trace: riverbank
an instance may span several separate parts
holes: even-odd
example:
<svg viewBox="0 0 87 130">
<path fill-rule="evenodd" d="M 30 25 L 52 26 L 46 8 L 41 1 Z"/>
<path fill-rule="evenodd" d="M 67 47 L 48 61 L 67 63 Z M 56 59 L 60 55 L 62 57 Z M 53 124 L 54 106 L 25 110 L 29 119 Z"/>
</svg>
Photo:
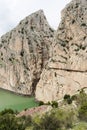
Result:
<svg viewBox="0 0 87 130">
<path fill-rule="evenodd" d="M 32 95 L 20 93 L 15 92 L 7 89 L 1 88 L 0 89 L 1 90 L 6 91 L 13 94 L 18 96 L 29 97 L 34 97 Z"/>
</svg>

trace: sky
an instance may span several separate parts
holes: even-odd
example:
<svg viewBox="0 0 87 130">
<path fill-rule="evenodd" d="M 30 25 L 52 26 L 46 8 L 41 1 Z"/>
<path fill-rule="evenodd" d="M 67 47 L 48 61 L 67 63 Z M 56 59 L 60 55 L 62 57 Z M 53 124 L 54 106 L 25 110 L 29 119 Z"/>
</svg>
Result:
<svg viewBox="0 0 87 130">
<path fill-rule="evenodd" d="M 61 18 L 61 10 L 72 0 L 0 0 L 0 36 L 4 34 L 9 31 L 16 26 L 17 26 L 18 23 L 27 16 L 34 12 L 39 10 L 42 9 L 43 9 L 44 12 L 49 23 L 52 28 L 57 29 L 59 23 Z"/>
</svg>

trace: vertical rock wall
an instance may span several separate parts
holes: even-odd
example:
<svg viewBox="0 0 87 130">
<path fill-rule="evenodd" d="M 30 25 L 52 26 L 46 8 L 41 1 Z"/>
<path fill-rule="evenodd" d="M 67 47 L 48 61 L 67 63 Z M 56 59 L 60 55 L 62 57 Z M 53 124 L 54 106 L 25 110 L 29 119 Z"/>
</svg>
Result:
<svg viewBox="0 0 87 130">
<path fill-rule="evenodd" d="M 72 0 L 65 8 L 62 12 L 62 16 L 60 24 L 56 33 L 54 37 L 54 41 L 52 45 L 53 50 L 52 52 L 52 56 L 49 61 L 47 66 L 46 67 L 43 71 L 39 82 L 37 86 L 36 93 L 36 99 L 46 102 L 54 100 L 57 100 L 62 99 L 65 94 L 70 94 L 72 95 L 76 93 L 82 88 L 86 89 L 87 87 L 87 1 L 85 0 Z"/>
<path fill-rule="evenodd" d="M 44 14 L 42 10 L 40 10 L 36 12 L 27 17 L 19 23 L 19 25 L 15 28 L 1 37 L 0 42 L 0 88 L 8 89 L 17 93 L 28 95 L 34 94 L 34 92 L 36 88 L 36 86 L 40 78 L 40 75 L 46 63 L 50 56 L 50 47 L 52 43 L 52 41 L 51 43 L 53 37 L 54 31 L 49 25 Z"/>
</svg>

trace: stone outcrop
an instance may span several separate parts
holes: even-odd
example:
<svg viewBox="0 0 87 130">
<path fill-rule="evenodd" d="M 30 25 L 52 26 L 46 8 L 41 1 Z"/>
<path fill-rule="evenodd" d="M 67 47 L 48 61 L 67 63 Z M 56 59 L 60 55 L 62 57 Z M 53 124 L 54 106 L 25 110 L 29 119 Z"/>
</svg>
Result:
<svg viewBox="0 0 87 130">
<path fill-rule="evenodd" d="M 61 100 L 65 94 L 70 94 L 72 95 L 76 93 L 82 88 L 86 89 L 87 87 L 87 0 L 72 0 L 65 8 L 62 12 L 62 18 L 60 24 L 56 33 L 55 34 L 54 39 L 52 45 L 52 53 L 51 57 L 48 62 L 41 75 L 41 77 L 38 84 L 36 88 L 36 99 L 39 100 L 46 102 L 54 100 Z"/>
<path fill-rule="evenodd" d="M 35 93 L 34 92 L 36 88 L 36 86 L 40 78 L 40 75 L 50 56 L 50 47 L 52 43 L 52 39 L 54 34 L 54 30 L 50 27 L 42 10 L 40 10 L 36 12 L 27 17 L 19 23 L 19 25 L 15 28 L 1 37 L 0 40 L 0 88 L 8 89 L 9 90 L 18 93 L 26 95 L 30 95 Z"/>
</svg>

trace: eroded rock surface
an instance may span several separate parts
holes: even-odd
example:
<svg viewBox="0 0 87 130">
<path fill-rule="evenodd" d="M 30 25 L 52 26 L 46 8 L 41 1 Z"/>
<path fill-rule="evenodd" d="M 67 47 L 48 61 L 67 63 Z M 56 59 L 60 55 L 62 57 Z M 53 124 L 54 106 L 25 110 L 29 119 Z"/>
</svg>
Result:
<svg viewBox="0 0 87 130">
<path fill-rule="evenodd" d="M 71 95 L 76 93 L 82 88 L 86 88 L 87 86 L 87 0 L 72 0 L 65 8 L 62 12 L 62 19 L 54 38 L 54 41 L 52 45 L 52 54 L 50 59 L 46 67 L 43 71 L 41 75 L 41 77 L 36 89 L 36 99 L 39 100 L 46 102 L 54 100 L 58 100 L 63 98 L 62 97 L 66 94 L 71 94 Z"/>
<path fill-rule="evenodd" d="M 17 93 L 26 94 L 24 95 L 29 95 L 33 94 L 36 88 L 36 86 L 40 78 L 40 75 L 46 63 L 50 56 L 50 47 L 52 43 L 52 41 L 51 43 L 53 37 L 54 31 L 49 25 L 44 14 L 42 10 L 40 10 L 36 12 L 27 17 L 19 23 L 19 25 L 11 31 L 4 35 L 0 38 L 0 88 L 8 89 Z"/>
</svg>

